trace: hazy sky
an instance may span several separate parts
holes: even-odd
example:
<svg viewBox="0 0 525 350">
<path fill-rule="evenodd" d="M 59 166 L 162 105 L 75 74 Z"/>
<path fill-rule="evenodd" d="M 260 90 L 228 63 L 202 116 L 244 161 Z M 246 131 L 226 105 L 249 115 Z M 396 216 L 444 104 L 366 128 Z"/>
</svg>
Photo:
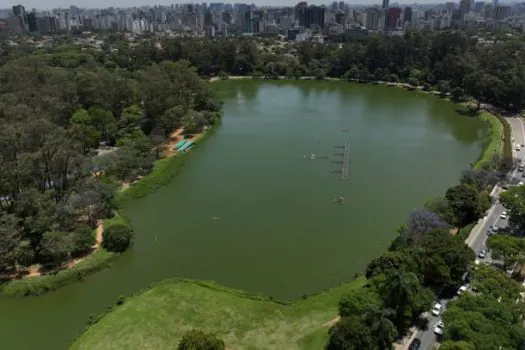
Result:
<svg viewBox="0 0 525 350">
<path fill-rule="evenodd" d="M 40 9 L 48 9 L 61 7 L 66 9 L 71 5 L 87 8 L 101 8 L 113 6 L 116 7 L 129 7 L 145 5 L 153 5 L 157 4 L 166 5 L 190 2 L 198 3 L 205 2 L 221 2 L 220 0 L 196 1 L 182 0 L 184 1 L 154 0 L 67 0 L 20 0 L 20 2 L 12 2 L 12 0 L 0 0 L 0 8 L 10 8 L 14 5 L 21 4 L 28 10 L 33 8 Z M 249 1 L 235 1 L 237 2 L 254 3 L 259 6 L 263 5 L 274 6 L 291 6 L 297 4 L 300 0 L 265 0 Z M 381 4 L 381 0 L 350 0 L 346 3 L 355 4 L 367 4 L 365 5 Z M 333 1 L 327 0 L 319 0 L 317 1 L 308 1 L 308 3 L 317 4 L 329 4 Z M 420 0 L 416 2 L 423 4 L 445 2 L 445 0 L 440 1 L 432 0 Z M 401 3 L 414 3 L 413 0 L 395 1 Z M 224 2 L 232 2 L 230 1 L 221 1 Z"/>
</svg>

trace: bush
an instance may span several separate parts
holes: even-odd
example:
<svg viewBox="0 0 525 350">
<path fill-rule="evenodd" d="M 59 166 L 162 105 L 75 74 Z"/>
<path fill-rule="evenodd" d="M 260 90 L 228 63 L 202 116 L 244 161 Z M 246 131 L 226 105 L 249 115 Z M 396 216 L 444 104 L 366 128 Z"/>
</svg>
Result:
<svg viewBox="0 0 525 350">
<path fill-rule="evenodd" d="M 129 246 L 131 242 L 133 235 L 133 230 L 130 226 L 122 224 L 116 224 L 111 226 L 104 230 L 103 234 L 103 238 L 102 245 L 106 250 L 113 252 L 122 252 L 126 250 Z"/>
<path fill-rule="evenodd" d="M 73 248 L 71 253 L 73 257 L 81 256 L 91 252 L 95 243 L 96 243 L 96 238 L 94 234 L 92 229 L 88 227 L 82 227 L 78 229 L 73 233 Z"/>
<path fill-rule="evenodd" d="M 222 340 L 217 338 L 215 335 L 203 332 L 204 331 L 194 329 L 185 333 L 182 338 L 178 346 L 178 350 L 225 350 L 225 344 Z"/>
</svg>

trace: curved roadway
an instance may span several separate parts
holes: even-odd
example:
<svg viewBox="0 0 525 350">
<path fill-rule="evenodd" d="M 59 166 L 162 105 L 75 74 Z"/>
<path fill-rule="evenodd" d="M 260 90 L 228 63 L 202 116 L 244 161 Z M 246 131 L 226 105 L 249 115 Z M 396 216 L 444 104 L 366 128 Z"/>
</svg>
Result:
<svg viewBox="0 0 525 350">
<path fill-rule="evenodd" d="M 482 249 L 486 249 L 486 241 L 488 237 L 487 233 L 492 225 L 496 225 L 500 228 L 508 226 L 508 221 L 500 218 L 501 213 L 505 210 L 499 201 L 499 195 L 502 191 L 501 187 L 496 186 L 491 194 L 494 200 L 494 203 L 484 218 L 479 220 L 472 230 L 465 242 L 477 255 Z M 518 116 L 505 118 L 511 126 L 512 137 L 514 141 L 513 144 L 513 158 L 523 162 L 525 155 L 525 148 L 522 146 L 520 151 L 516 151 L 516 144 L 525 145 L 525 125 L 523 119 Z M 429 350 L 440 347 L 437 337 L 433 332 L 434 327 L 441 317 L 435 317 L 429 314 L 428 330 L 424 331 L 418 331 L 416 335 L 421 341 L 421 345 L 420 350 Z M 514 168 L 509 174 L 508 181 L 514 182 L 525 181 L 521 172 Z M 443 305 L 443 312 L 446 308 L 447 300 L 443 300 L 439 302 Z M 405 348 L 408 348 L 409 343 L 407 343 Z"/>
</svg>

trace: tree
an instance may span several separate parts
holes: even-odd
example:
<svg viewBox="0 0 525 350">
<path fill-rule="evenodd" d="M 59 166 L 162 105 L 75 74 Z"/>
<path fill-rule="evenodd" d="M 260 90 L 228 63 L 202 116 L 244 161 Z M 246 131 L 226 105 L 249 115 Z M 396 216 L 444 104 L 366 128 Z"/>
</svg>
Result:
<svg viewBox="0 0 525 350">
<path fill-rule="evenodd" d="M 19 259 L 18 252 L 21 244 L 22 230 L 20 223 L 20 219 L 14 215 L 3 213 L 0 217 L 0 271 L 4 271 L 13 269 Z"/>
<path fill-rule="evenodd" d="M 454 87 L 451 91 L 451 98 L 453 102 L 459 102 L 463 100 L 464 96 L 464 90 L 460 87 Z"/>
<path fill-rule="evenodd" d="M 225 350 L 225 342 L 219 339 L 214 335 L 200 330 L 194 329 L 193 330 L 186 332 L 179 343 L 177 349 L 180 350 Z"/>
<path fill-rule="evenodd" d="M 394 341 L 398 334 L 396 329 L 391 319 L 396 313 L 390 309 L 382 309 L 377 307 L 373 307 L 366 310 L 363 316 L 365 324 L 369 326 L 371 334 L 379 350 L 390 350 Z"/>
<path fill-rule="evenodd" d="M 41 259 L 45 263 L 50 266 L 58 266 L 67 260 L 68 260 L 70 254 L 73 249 L 73 240 L 70 233 L 63 232 L 46 232 L 43 236 L 40 245 L 39 255 Z"/>
<path fill-rule="evenodd" d="M 381 305 L 381 301 L 378 294 L 372 289 L 367 287 L 363 287 L 351 291 L 344 295 L 339 302 L 339 315 L 342 317 L 356 315 L 363 315 L 366 311 L 370 309 L 377 308 Z"/>
<path fill-rule="evenodd" d="M 445 198 L 441 197 L 438 197 L 428 201 L 425 205 L 425 209 L 436 214 L 444 222 L 451 224 L 454 222 L 454 213 L 450 205 L 449 201 Z"/>
<path fill-rule="evenodd" d="M 487 243 L 492 252 L 492 259 L 503 260 L 504 264 L 504 269 L 515 263 L 520 262 L 520 263 L 525 261 L 525 239 L 506 235 L 499 234 L 490 236 Z"/>
<path fill-rule="evenodd" d="M 501 174 L 497 172 L 491 171 L 484 169 L 470 169 L 463 172 L 461 178 L 460 182 L 463 184 L 469 185 L 475 188 L 478 192 L 488 190 L 492 187 L 496 185 L 501 179 Z"/>
<path fill-rule="evenodd" d="M 450 87 L 450 83 L 449 81 L 441 80 L 438 83 L 438 91 L 440 92 L 440 96 L 443 97 L 447 96 L 447 94 L 449 94 L 451 89 Z"/>
<path fill-rule="evenodd" d="M 73 233 L 73 247 L 71 253 L 73 257 L 76 257 L 84 255 L 92 251 L 94 244 L 95 246 L 96 240 L 95 235 L 93 231 L 90 227 L 82 227 L 78 229 Z"/>
<path fill-rule="evenodd" d="M 500 200 L 503 205 L 508 209 L 509 213 L 509 221 L 513 224 L 520 228 L 521 231 L 525 230 L 525 186 L 515 186 L 510 188 L 504 192 L 500 196 Z"/>
<path fill-rule="evenodd" d="M 451 227 L 447 223 L 441 220 L 438 215 L 427 210 L 414 210 L 410 213 L 404 226 L 401 231 L 401 237 L 406 243 L 413 244 L 417 243 L 420 237 L 438 229 L 443 229 L 447 230 Z"/>
<path fill-rule="evenodd" d="M 503 273 L 492 266 L 485 265 L 477 266 L 477 269 L 471 273 L 473 280 L 473 286 L 481 293 L 485 295 L 489 295 L 496 299 L 501 298 L 505 301 L 514 303 L 519 298 L 521 298 L 521 294 L 522 289 L 519 283 L 509 278 Z"/>
<path fill-rule="evenodd" d="M 133 235 L 133 231 L 131 227 L 127 225 L 121 224 L 116 224 L 110 226 L 104 230 L 103 234 L 103 238 L 102 245 L 106 250 L 113 252 L 122 252 L 126 250 L 129 246 L 131 242 Z"/>
<path fill-rule="evenodd" d="M 481 200 L 478 192 L 471 186 L 463 184 L 451 187 L 447 190 L 445 198 L 447 199 L 454 215 L 454 220 L 453 224 L 462 227 L 479 219 L 488 208 Z"/>
<path fill-rule="evenodd" d="M 382 295 L 386 307 L 392 308 L 395 312 L 394 323 L 398 332 L 403 335 L 407 325 L 407 319 L 412 319 L 412 304 L 415 299 L 413 298 L 417 295 L 421 288 L 420 282 L 415 273 L 407 272 L 403 269 L 398 270 L 392 270 L 387 273 L 386 278 L 380 290 L 380 294 Z"/>
<path fill-rule="evenodd" d="M 362 318 L 358 316 L 347 316 L 349 317 L 344 317 L 329 329 L 329 341 L 325 348 L 327 350 L 354 350 L 368 349 L 373 350 L 377 349 L 373 338 L 369 326 L 365 324 Z"/>
</svg>

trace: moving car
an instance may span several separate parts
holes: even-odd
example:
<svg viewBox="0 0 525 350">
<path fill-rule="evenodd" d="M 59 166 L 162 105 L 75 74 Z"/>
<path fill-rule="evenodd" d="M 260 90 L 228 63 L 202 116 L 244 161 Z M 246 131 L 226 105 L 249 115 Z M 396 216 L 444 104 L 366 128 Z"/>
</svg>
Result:
<svg viewBox="0 0 525 350">
<path fill-rule="evenodd" d="M 439 303 L 435 303 L 431 311 L 431 314 L 434 316 L 439 316 L 439 313 L 440 315 L 442 309 L 442 305 Z"/>
<path fill-rule="evenodd" d="M 462 295 L 463 293 L 467 291 L 467 286 L 464 285 L 460 287 L 457 292 L 458 295 Z"/>
<path fill-rule="evenodd" d="M 507 214 L 506 211 L 503 211 L 500 216 L 501 219 L 506 219 L 507 218 Z"/>
<path fill-rule="evenodd" d="M 410 344 L 408 348 L 408 350 L 419 350 L 421 346 L 421 340 L 417 338 L 415 338 Z"/>
<path fill-rule="evenodd" d="M 444 323 L 440 320 L 436 325 L 433 330 L 435 334 L 440 335 L 442 335 L 444 331 Z"/>
<path fill-rule="evenodd" d="M 486 250 L 481 250 L 478 254 L 478 258 L 483 259 L 486 257 Z"/>
</svg>

